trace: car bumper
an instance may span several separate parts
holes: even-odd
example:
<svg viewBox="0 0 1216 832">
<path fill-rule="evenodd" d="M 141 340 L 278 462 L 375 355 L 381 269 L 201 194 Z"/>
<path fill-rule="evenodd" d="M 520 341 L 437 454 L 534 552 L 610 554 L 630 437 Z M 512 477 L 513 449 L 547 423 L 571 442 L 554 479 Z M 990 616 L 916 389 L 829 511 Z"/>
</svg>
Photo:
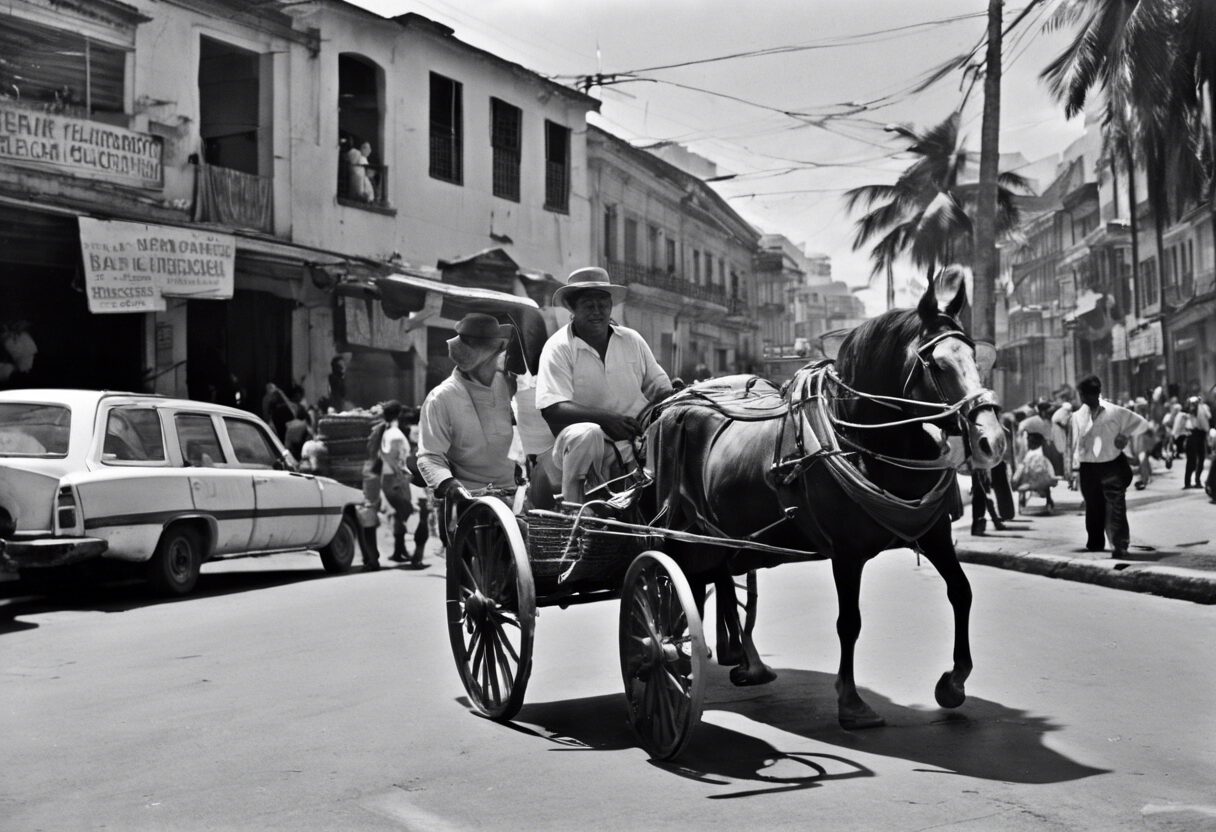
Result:
<svg viewBox="0 0 1216 832">
<path fill-rule="evenodd" d="M 73 538 L 41 538 L 26 540 L 9 540 L 3 542 L 3 554 L 0 558 L 6 565 L 15 565 L 17 569 L 56 567 L 75 563 L 97 557 L 106 551 L 108 544 L 106 540 L 85 537 Z"/>
</svg>

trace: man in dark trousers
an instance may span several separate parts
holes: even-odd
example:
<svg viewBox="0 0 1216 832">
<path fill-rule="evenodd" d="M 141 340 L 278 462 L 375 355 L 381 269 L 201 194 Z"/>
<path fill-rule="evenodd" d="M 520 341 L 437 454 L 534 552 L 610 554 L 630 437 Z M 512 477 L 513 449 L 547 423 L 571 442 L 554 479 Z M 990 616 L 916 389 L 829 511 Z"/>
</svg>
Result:
<svg viewBox="0 0 1216 832">
<path fill-rule="evenodd" d="M 1086 512 L 1087 550 L 1104 551 L 1104 535 L 1109 540 L 1113 558 L 1126 558 L 1130 539 L 1126 509 L 1125 492 L 1134 477 L 1127 453 L 1130 439 L 1148 430 L 1150 426 L 1146 420 L 1133 412 L 1101 398 L 1101 383 L 1099 377 L 1090 375 L 1077 383 L 1082 405 L 1071 418 L 1071 435 L 1073 439 L 1072 464 L 1078 470 L 1080 489 L 1085 502 Z"/>
</svg>

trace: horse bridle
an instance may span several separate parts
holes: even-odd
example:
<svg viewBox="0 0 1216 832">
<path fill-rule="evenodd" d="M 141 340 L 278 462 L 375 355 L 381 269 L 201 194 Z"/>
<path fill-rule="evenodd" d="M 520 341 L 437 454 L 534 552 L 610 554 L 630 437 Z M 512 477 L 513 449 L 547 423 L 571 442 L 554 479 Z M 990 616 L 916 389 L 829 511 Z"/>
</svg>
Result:
<svg viewBox="0 0 1216 832">
<path fill-rule="evenodd" d="M 979 412 L 985 409 L 997 410 L 999 406 L 994 391 L 986 388 L 959 403 L 951 403 L 943 391 L 937 377 L 940 369 L 932 359 L 932 351 L 939 343 L 952 338 L 960 340 L 976 352 L 976 342 L 963 329 L 954 317 L 940 312 L 939 319 L 946 321 L 950 327 L 922 339 L 916 349 L 913 361 L 902 388 L 903 397 L 914 407 L 933 407 L 961 405 L 957 412 L 956 429 L 963 434 L 963 420 L 974 421 Z M 911 393 L 918 373 L 922 376 L 927 386 L 937 398 L 939 402 L 924 402 L 913 399 Z"/>
</svg>

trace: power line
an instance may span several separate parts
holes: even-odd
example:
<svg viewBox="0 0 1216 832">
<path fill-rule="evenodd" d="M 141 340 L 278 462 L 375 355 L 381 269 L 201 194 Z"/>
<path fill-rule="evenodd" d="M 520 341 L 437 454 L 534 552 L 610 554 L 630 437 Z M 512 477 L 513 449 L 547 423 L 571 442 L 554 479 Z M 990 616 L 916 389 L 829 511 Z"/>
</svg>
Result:
<svg viewBox="0 0 1216 832">
<path fill-rule="evenodd" d="M 866 32 L 824 39 L 801 44 L 786 45 L 739 52 L 611 73 L 617 75 L 659 71 L 738 59 L 813 50 L 835 48 L 875 42 L 883 42 L 893 38 L 882 38 L 878 40 L 868 40 L 878 36 L 944 25 L 985 16 L 987 12 L 976 12 Z M 554 76 L 564 78 L 580 78 L 584 76 Z"/>
</svg>

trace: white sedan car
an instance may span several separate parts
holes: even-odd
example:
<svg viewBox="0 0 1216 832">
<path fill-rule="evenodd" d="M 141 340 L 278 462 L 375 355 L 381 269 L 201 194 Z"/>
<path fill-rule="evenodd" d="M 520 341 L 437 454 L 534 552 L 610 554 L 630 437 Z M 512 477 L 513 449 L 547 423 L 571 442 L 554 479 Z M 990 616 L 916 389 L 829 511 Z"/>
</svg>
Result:
<svg viewBox="0 0 1216 832">
<path fill-rule="evenodd" d="M 325 571 L 340 573 L 350 570 L 359 540 L 358 509 L 363 493 L 329 478 L 298 472 L 292 458 L 264 422 L 246 412 L 225 406 L 151 395 L 73 390 L 16 390 L 0 392 L 0 558 L 22 570 L 56 566 L 96 557 L 145 563 L 150 583 L 165 594 L 182 595 L 194 589 L 202 562 L 222 556 L 318 548 Z"/>
</svg>

